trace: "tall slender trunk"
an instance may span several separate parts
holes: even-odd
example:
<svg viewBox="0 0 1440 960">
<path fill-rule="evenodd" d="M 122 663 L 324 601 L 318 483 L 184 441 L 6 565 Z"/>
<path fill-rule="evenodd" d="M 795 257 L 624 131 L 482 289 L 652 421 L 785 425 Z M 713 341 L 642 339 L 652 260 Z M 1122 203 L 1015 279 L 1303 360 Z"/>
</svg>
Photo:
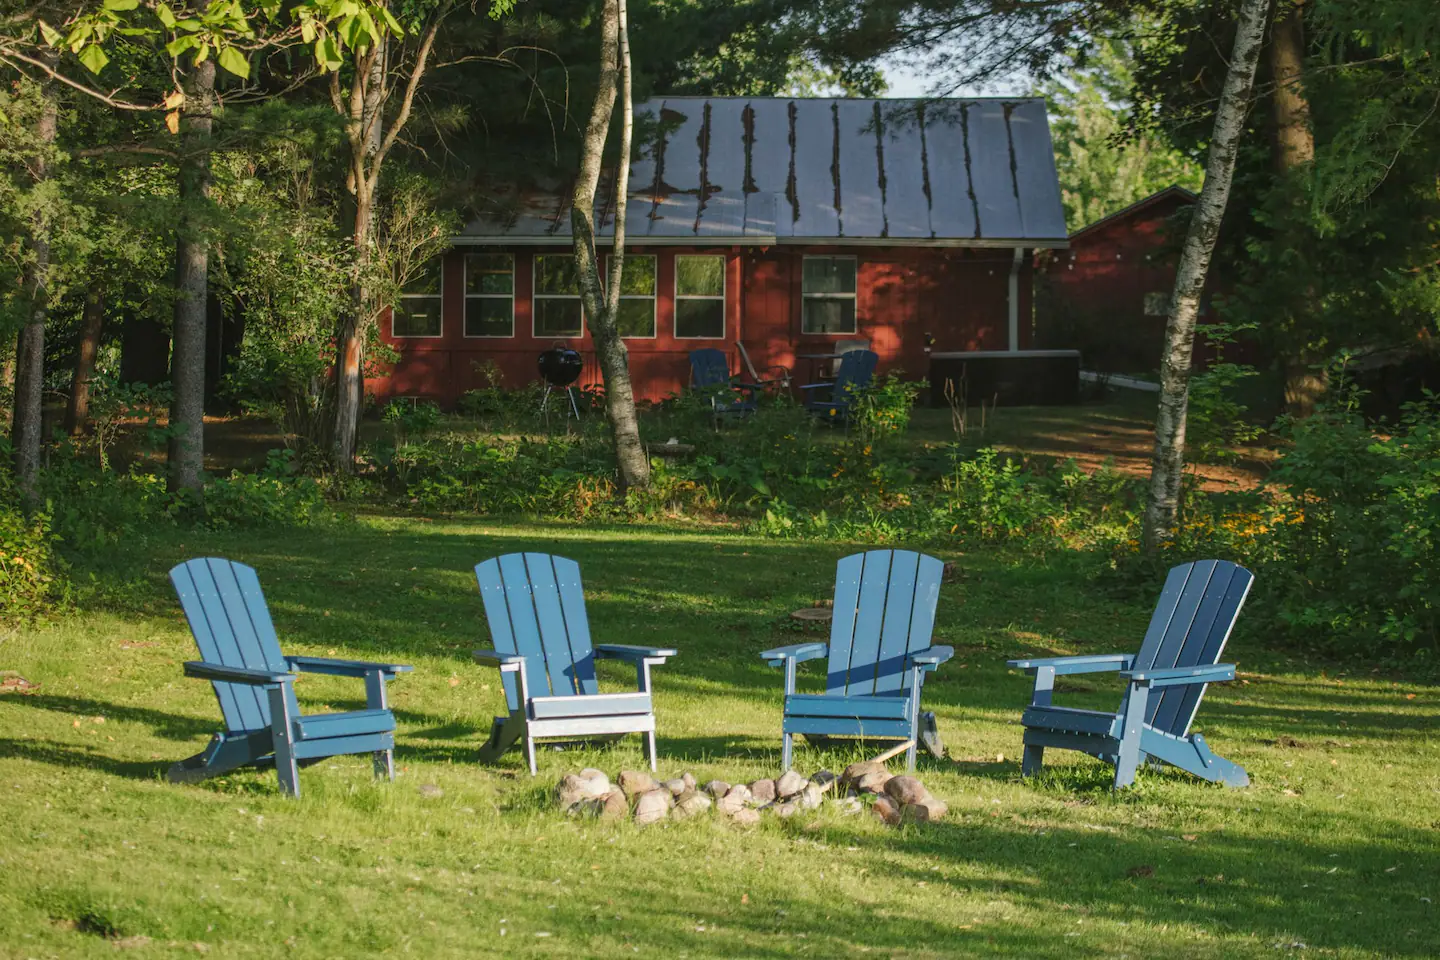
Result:
<svg viewBox="0 0 1440 960">
<path fill-rule="evenodd" d="M 74 371 L 66 416 L 66 430 L 72 435 L 82 433 L 87 422 L 92 380 L 104 323 L 106 295 L 104 281 L 98 279 L 92 281 L 87 289 L 82 321 L 82 327 L 77 349 Z"/>
<path fill-rule="evenodd" d="M 171 371 L 173 395 L 170 413 L 169 468 L 168 488 L 172 491 L 187 490 L 202 493 L 204 460 L 203 432 L 209 248 L 202 208 L 209 201 L 211 180 L 209 148 L 213 125 L 215 72 L 214 59 L 208 59 L 194 68 L 188 80 L 181 142 L 182 156 L 177 177 L 181 212 L 176 238 L 175 282 L 177 297 L 174 308 Z"/>
<path fill-rule="evenodd" d="M 1171 299 L 1161 371 L 1161 387 L 1149 494 L 1144 520 L 1144 543 L 1152 548 L 1173 536 L 1177 521 L 1183 476 L 1188 391 L 1196 324 L 1211 259 L 1228 202 L 1240 139 L 1243 134 L 1270 0 L 1244 0 L 1239 12 L 1236 35 L 1224 86 L 1216 113 L 1204 184 L 1192 214 Z"/>
<path fill-rule="evenodd" d="M 351 138 L 351 168 L 347 177 L 353 196 L 352 242 L 355 252 L 356 279 L 352 286 L 350 314 L 343 319 L 337 335 L 336 382 L 336 417 L 331 452 L 337 468 L 348 471 L 353 464 L 364 397 L 364 354 L 373 297 L 367 281 L 373 258 L 373 242 L 376 214 L 374 193 L 378 184 L 378 172 L 383 130 L 383 112 L 387 95 L 387 43 L 383 39 L 356 67 L 366 75 L 356 97 L 353 89 L 349 108 L 358 130 Z"/>
<path fill-rule="evenodd" d="M 28 259 L 22 282 L 27 311 L 26 321 L 18 336 L 15 358 L 15 394 L 12 434 L 17 481 L 26 500 L 33 502 L 40 463 L 43 426 L 43 388 L 46 321 L 48 317 L 51 225 L 48 212 L 38 208 L 31 216 Z M 35 128 L 38 152 L 30 165 L 33 183 L 38 187 L 50 176 L 50 149 L 56 138 L 58 115 L 58 91 L 54 80 L 45 80 L 40 87 L 41 105 Z"/>
<path fill-rule="evenodd" d="M 1304 84 L 1305 35 L 1304 28 L 1305 0 L 1277 0 L 1269 48 L 1269 65 L 1274 86 L 1272 101 L 1275 165 L 1292 208 L 1284 222 L 1292 233 L 1308 230 L 1302 183 L 1315 159 L 1315 143 L 1308 97 Z M 1319 368 L 1320 358 L 1309 342 L 1306 328 L 1318 311 L 1318 297 L 1313 287 L 1303 292 L 1283 344 L 1284 392 L 1287 411 L 1298 418 L 1311 415 L 1327 387 L 1326 376 Z M 1301 242 L 1299 236 L 1281 242 Z"/>
<path fill-rule="evenodd" d="M 628 351 L 619 332 L 617 318 L 623 264 L 633 112 L 626 0 L 606 0 L 602 11 L 600 72 L 592 113 L 584 135 L 581 164 L 575 187 L 572 209 L 573 248 L 581 292 L 605 386 L 608 417 L 615 446 L 620 495 L 650 485 L 650 463 L 641 440 L 628 362 Z M 614 193 L 615 217 L 614 238 L 607 285 L 603 285 L 595 246 L 594 205 L 618 85 L 622 101 L 622 124 Z"/>
</svg>

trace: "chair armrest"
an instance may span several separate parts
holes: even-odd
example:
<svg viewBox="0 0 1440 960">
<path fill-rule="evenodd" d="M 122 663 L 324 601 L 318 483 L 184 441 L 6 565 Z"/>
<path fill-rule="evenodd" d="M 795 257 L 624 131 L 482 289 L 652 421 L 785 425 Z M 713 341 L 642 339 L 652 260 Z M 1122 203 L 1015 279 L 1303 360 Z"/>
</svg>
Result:
<svg viewBox="0 0 1440 960">
<path fill-rule="evenodd" d="M 1120 677 L 1132 683 L 1147 683 L 1152 687 L 1179 686 L 1213 682 L 1223 682 L 1235 679 L 1236 665 L 1223 663 L 1203 666 L 1144 670 L 1127 670 L 1119 672 Z"/>
<path fill-rule="evenodd" d="M 184 675 L 214 681 L 230 682 L 261 686 L 267 686 L 293 682 L 295 678 L 292 673 L 267 670 L 235 667 L 203 661 L 188 661 L 183 664 Z"/>
<path fill-rule="evenodd" d="M 302 656 L 286 656 L 286 662 L 294 669 L 303 672 L 362 678 L 373 672 L 379 672 L 389 679 L 400 673 L 413 671 L 413 667 L 409 665 L 382 663 Z"/>
<path fill-rule="evenodd" d="M 826 656 L 828 649 L 828 644 L 820 641 L 812 641 L 806 643 L 791 645 L 763 651 L 760 656 L 772 666 L 780 666 L 787 660 L 793 660 L 798 663 Z"/>
<path fill-rule="evenodd" d="M 593 647 L 596 659 L 613 659 L 634 662 L 647 659 L 663 662 L 666 658 L 676 656 L 678 652 L 672 648 L 656 648 L 628 645 L 600 644 Z"/>
<path fill-rule="evenodd" d="M 486 649 L 477 649 L 472 651 L 473 658 L 479 663 L 492 665 L 498 667 L 502 673 L 519 672 L 525 663 L 525 657 L 521 655 L 504 654 L 494 650 Z"/>
<path fill-rule="evenodd" d="M 952 646 L 937 645 L 916 652 L 907 656 L 907 665 L 920 667 L 927 671 L 935 671 L 938 666 L 951 659 L 954 655 L 954 650 Z"/>
<path fill-rule="evenodd" d="M 1078 674 L 1127 670 L 1133 662 L 1135 656 L 1128 654 L 1109 654 L 1050 658 L 1008 660 L 1006 665 L 1032 672 L 1047 667 L 1052 668 L 1056 675 Z"/>
<path fill-rule="evenodd" d="M 824 388 L 833 388 L 835 385 L 833 381 L 806 385 L 798 385 L 797 389 L 804 390 L 808 390 Z"/>
</svg>

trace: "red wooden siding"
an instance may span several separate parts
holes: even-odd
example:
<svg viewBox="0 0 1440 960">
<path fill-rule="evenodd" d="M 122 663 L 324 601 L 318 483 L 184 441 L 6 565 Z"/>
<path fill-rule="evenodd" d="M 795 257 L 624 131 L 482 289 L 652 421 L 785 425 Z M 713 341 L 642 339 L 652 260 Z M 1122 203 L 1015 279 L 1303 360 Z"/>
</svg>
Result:
<svg viewBox="0 0 1440 960">
<path fill-rule="evenodd" d="M 656 337 L 626 340 L 637 398 L 654 401 L 683 389 L 689 381 L 688 353 L 708 346 L 722 349 L 730 356 L 732 371 L 741 369 L 735 341 L 743 342 L 758 367 L 776 364 L 791 367 L 798 379 L 810 375 L 811 365 L 796 355 L 828 352 L 837 341 L 867 339 L 880 358 L 880 370 L 902 369 L 913 379 L 924 379 L 928 366 L 923 334 L 934 336 L 936 351 L 1003 350 L 1008 346 L 1008 293 L 1013 251 L 890 247 L 644 247 L 633 248 L 631 255 L 656 255 Z M 381 338 L 402 355 L 387 375 L 367 380 L 367 389 L 381 400 L 397 396 L 430 398 L 448 407 L 467 391 L 486 385 L 480 368 L 490 360 L 501 370 L 504 387 L 518 388 L 537 379 L 537 353 L 560 341 L 580 351 L 587 361 L 581 384 L 601 382 L 589 333 L 564 341 L 532 335 L 532 256 L 539 254 L 569 255 L 569 248 L 511 248 L 515 263 L 514 336 L 509 338 L 466 338 L 463 334 L 465 248 L 446 254 L 442 284 L 442 335 L 437 338 L 393 338 L 388 317 L 381 324 Z M 857 261 L 857 330 L 854 334 L 808 335 L 801 334 L 801 264 L 806 255 L 854 256 Z M 721 339 L 682 339 L 674 336 L 675 255 L 720 254 L 726 258 L 725 332 Z M 1030 347 L 1032 265 L 1028 255 L 1021 264 L 1019 278 L 1020 348 Z M 495 248 L 478 248 L 472 252 L 497 252 Z"/>
</svg>

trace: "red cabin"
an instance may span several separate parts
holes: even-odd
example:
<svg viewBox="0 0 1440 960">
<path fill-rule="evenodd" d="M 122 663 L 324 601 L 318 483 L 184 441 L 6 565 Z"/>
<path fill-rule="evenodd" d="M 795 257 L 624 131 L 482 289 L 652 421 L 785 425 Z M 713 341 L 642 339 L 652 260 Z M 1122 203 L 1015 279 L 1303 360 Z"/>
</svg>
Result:
<svg viewBox="0 0 1440 960">
<path fill-rule="evenodd" d="M 830 354 L 843 341 L 865 341 L 880 357 L 880 370 L 899 369 L 918 379 L 927 375 L 930 352 L 1019 352 L 1030 346 L 1033 252 L 1066 244 L 1064 218 L 1043 100 L 963 99 L 932 101 L 730 98 L 668 98 L 639 105 L 627 211 L 627 254 L 620 315 L 638 399 L 659 400 L 689 384 L 688 352 L 709 346 L 725 350 L 739 373 L 738 343 L 743 343 L 757 367 L 784 365 L 807 377 L 806 354 Z M 382 326 L 382 338 L 402 355 L 389 374 L 366 383 L 377 397 L 425 397 L 449 406 L 498 369 L 503 386 L 518 387 L 537 379 L 537 355 L 557 343 L 578 349 L 587 361 L 581 384 L 601 381 L 576 288 L 570 252 L 569 189 L 520 195 L 466 226 L 435 270 L 408 291 Z M 597 212 L 601 254 L 613 228 L 613 196 Z"/>
</svg>

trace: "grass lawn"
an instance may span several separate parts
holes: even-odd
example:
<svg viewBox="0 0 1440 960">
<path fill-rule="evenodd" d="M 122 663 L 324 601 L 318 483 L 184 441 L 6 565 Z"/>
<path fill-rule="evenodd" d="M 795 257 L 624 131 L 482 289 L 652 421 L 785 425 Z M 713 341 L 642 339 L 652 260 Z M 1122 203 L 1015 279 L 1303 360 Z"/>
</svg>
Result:
<svg viewBox="0 0 1440 960">
<path fill-rule="evenodd" d="M 952 757 L 921 763 L 920 776 L 952 809 L 945 822 L 897 829 L 827 810 L 741 832 L 712 817 L 651 827 L 567 820 L 546 799 L 559 775 L 583 766 L 640 767 L 639 738 L 590 752 L 541 752 L 541 776 L 531 781 L 517 751 L 493 767 L 476 764 L 475 751 L 503 702 L 497 675 L 469 659 L 486 630 L 470 566 L 496 553 L 534 548 L 580 561 L 597 641 L 677 646 L 681 654 L 655 674 L 662 774 L 738 780 L 778 774 L 781 677 L 755 657 L 761 648 L 798 639 L 784 615 L 830 593 L 835 560 L 850 549 L 635 527 L 603 529 L 375 517 L 315 531 L 156 533 L 76 572 L 93 596 L 57 624 L 0 637 L 0 664 L 40 686 L 0 696 L 0 811 L 9 841 L 0 849 L 0 957 L 155 956 L 615 956 L 634 953 L 672 957 L 884 956 L 1165 957 L 1440 956 L 1440 739 L 1434 737 L 1440 690 L 1371 674 L 1343 675 L 1272 652 L 1243 624 L 1230 648 L 1244 681 L 1211 690 L 1197 720 L 1214 749 L 1248 768 L 1255 786 L 1231 792 L 1176 774 L 1143 773 L 1137 789 L 1113 797 L 1102 765 L 1051 750 L 1052 773 L 1032 784 L 1019 780 L 1020 715 L 1029 681 L 1003 666 L 1007 656 L 1135 650 L 1150 611 L 1095 598 L 1067 557 L 1019 565 L 996 553 L 957 554 L 958 578 L 943 588 L 936 641 L 956 645 L 958 655 L 925 685 Z M 199 750 L 220 719 L 208 682 L 183 678 L 179 664 L 196 653 L 164 574 L 178 560 L 209 553 L 256 566 L 287 652 L 407 661 L 417 670 L 391 685 L 399 724 L 396 783 L 372 782 L 369 757 L 338 758 L 301 771 L 302 799 L 280 797 L 272 772 L 247 772 L 183 787 L 162 780 L 169 763 Z M 362 707 L 360 682 L 307 675 L 296 686 L 305 709 Z M 1096 674 L 1064 682 L 1058 703 L 1114 708 L 1119 682 Z M 798 769 L 839 768 L 861 754 L 801 749 Z M 802 688 L 818 689 L 821 667 L 802 666 Z M 632 678 L 620 667 L 601 676 L 612 690 Z"/>
</svg>

